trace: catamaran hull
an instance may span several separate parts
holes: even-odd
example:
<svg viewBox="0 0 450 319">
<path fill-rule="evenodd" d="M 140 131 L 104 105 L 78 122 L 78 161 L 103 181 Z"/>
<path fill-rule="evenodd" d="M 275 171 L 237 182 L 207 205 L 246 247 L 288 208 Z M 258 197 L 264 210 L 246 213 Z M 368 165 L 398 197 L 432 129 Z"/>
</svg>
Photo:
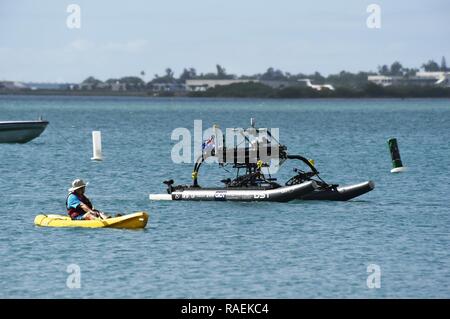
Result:
<svg viewBox="0 0 450 319">
<path fill-rule="evenodd" d="M 338 187 L 335 189 L 317 189 L 307 194 L 298 197 L 298 199 L 305 200 L 319 200 L 342 201 L 346 201 L 362 195 L 373 190 L 375 186 L 373 181 L 367 181 L 362 183 L 357 184 L 343 187 Z"/>
<path fill-rule="evenodd" d="M 0 122 L 0 143 L 25 143 L 30 141 L 39 136 L 45 129 L 48 124 L 48 121 L 10 121 L 8 122 Z"/>
<path fill-rule="evenodd" d="M 274 189 L 229 189 L 231 188 L 215 189 L 189 188 L 181 191 L 175 191 L 170 194 L 150 194 L 150 200 L 179 200 L 202 201 L 255 201 L 278 202 L 285 202 L 296 199 L 314 191 L 318 187 L 316 182 L 312 181 L 310 181 L 297 185 L 281 187 Z"/>
</svg>

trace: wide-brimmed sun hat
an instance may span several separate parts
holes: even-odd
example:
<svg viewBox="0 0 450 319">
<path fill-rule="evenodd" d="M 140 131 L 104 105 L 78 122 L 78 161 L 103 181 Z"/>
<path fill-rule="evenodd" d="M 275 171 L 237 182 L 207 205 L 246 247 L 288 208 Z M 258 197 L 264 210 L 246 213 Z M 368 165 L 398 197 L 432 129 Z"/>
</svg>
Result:
<svg viewBox="0 0 450 319">
<path fill-rule="evenodd" d="M 85 183 L 82 179 L 77 179 L 72 182 L 72 187 L 68 189 L 69 192 L 73 192 L 78 189 L 82 188 L 88 185 L 88 182 Z"/>
</svg>

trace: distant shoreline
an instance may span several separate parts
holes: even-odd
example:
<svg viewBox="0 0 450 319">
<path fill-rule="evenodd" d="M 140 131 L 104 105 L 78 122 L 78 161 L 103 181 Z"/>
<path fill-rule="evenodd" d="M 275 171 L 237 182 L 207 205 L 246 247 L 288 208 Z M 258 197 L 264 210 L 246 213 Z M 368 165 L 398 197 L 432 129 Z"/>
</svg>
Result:
<svg viewBox="0 0 450 319">
<path fill-rule="evenodd" d="M 0 90 L 0 95 L 19 95 L 42 96 L 118 96 L 118 97 L 122 96 L 126 97 L 130 96 L 147 97 L 154 97 L 145 92 L 135 92 L 131 91 L 127 92 L 127 91 L 123 92 L 105 91 L 80 91 L 46 90 Z"/>
<path fill-rule="evenodd" d="M 406 98 L 411 99 L 430 98 L 443 99 L 450 98 L 450 88 L 402 87 L 391 87 L 387 88 L 379 87 L 362 90 L 336 89 L 336 91 L 318 91 L 307 89 L 298 89 L 270 90 L 258 88 L 256 90 L 252 87 L 230 85 L 229 87 L 224 87 L 214 88 L 203 92 L 171 93 L 157 93 L 146 91 L 116 91 L 94 90 L 87 91 L 83 90 L 53 90 L 49 89 L 31 90 L 8 90 L 0 89 L 0 95 L 21 96 L 59 96 L 82 97 L 130 97 L 153 98 L 183 98 L 234 99 L 232 98 L 265 99 L 271 100 L 278 99 L 404 99 Z"/>
</svg>

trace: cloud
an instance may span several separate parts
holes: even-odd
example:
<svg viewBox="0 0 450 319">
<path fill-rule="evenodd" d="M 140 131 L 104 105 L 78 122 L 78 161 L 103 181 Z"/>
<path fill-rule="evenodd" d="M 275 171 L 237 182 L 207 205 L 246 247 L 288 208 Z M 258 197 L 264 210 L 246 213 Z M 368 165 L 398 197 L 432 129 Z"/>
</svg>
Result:
<svg viewBox="0 0 450 319">
<path fill-rule="evenodd" d="M 124 42 L 115 42 L 101 43 L 95 44 L 94 42 L 84 39 L 76 39 L 68 44 L 68 45 L 65 47 L 71 51 L 77 51 L 81 52 L 88 51 L 100 51 L 103 53 L 139 53 L 144 51 L 148 44 L 148 41 L 144 39 L 138 39 L 130 41 Z"/>
<path fill-rule="evenodd" d="M 95 42 L 94 40 L 80 37 L 59 46 L 44 48 L 35 48 L 29 47 L 15 48 L 0 46 L 0 61 L 9 61 L 0 65 L 0 80 L 34 81 L 36 82 L 43 81 L 54 82 L 55 80 L 80 81 L 88 74 L 93 74 L 99 77 L 109 77 L 112 69 L 108 66 L 114 65 L 114 72 L 120 74 L 127 74 L 130 70 L 141 69 L 145 62 L 146 51 L 150 46 L 148 41 L 143 38 L 120 42 L 109 41 L 99 42 Z M 135 55 L 133 59 L 128 58 L 131 55 Z M 122 62 L 117 64 L 118 59 Z"/>
<path fill-rule="evenodd" d="M 83 39 L 76 39 L 68 44 L 68 49 L 78 51 L 86 51 L 91 50 L 94 48 L 94 44 L 91 42 L 87 40 Z"/>
<path fill-rule="evenodd" d="M 108 51 L 119 52 L 134 53 L 138 53 L 144 51 L 148 44 L 148 41 L 143 39 L 136 39 L 138 40 L 134 40 L 126 42 L 110 42 L 106 44 L 101 46 L 101 49 Z"/>
</svg>

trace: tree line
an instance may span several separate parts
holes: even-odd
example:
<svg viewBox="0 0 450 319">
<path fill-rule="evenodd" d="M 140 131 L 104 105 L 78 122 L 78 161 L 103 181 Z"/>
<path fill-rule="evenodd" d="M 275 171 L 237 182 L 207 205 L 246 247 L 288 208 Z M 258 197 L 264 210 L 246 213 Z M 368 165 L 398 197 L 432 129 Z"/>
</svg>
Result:
<svg viewBox="0 0 450 319">
<path fill-rule="evenodd" d="M 378 73 L 382 75 L 393 76 L 413 76 L 420 70 L 416 68 L 404 68 L 400 62 L 396 61 L 390 67 L 387 65 L 383 65 L 378 67 Z M 442 57 L 440 65 L 432 59 L 427 62 L 422 64 L 421 68 L 425 71 L 430 72 L 449 72 L 450 70 L 447 66 L 445 57 Z"/>
<path fill-rule="evenodd" d="M 259 73 L 250 75 L 241 75 L 229 74 L 223 66 L 216 64 L 216 72 L 198 73 L 194 67 L 184 68 L 177 78 L 174 72 L 171 68 L 166 68 L 164 75 L 154 74 L 153 78 L 149 81 L 145 81 L 145 71 L 141 71 L 139 76 L 128 76 L 108 79 L 104 82 L 92 76 L 84 80 L 81 85 L 89 85 L 94 89 L 100 88 L 117 83 L 125 85 L 127 90 L 147 90 L 158 84 L 183 85 L 187 79 L 240 79 L 270 81 L 294 81 L 307 78 L 316 84 L 331 84 L 336 87 L 348 88 L 358 90 L 365 88 L 369 84 L 368 76 L 377 74 L 389 76 L 402 76 L 407 77 L 414 76 L 420 69 L 404 67 L 400 62 L 396 61 L 389 65 L 380 65 L 377 69 L 378 72 L 366 71 L 362 71 L 355 73 L 344 71 L 326 76 L 324 76 L 318 72 L 310 74 L 300 73 L 294 74 L 270 67 L 263 73 Z M 443 71 L 446 72 L 450 71 L 446 64 L 445 57 L 442 57 L 440 65 L 432 59 L 424 63 L 420 66 L 424 71 L 433 72 Z"/>
</svg>

